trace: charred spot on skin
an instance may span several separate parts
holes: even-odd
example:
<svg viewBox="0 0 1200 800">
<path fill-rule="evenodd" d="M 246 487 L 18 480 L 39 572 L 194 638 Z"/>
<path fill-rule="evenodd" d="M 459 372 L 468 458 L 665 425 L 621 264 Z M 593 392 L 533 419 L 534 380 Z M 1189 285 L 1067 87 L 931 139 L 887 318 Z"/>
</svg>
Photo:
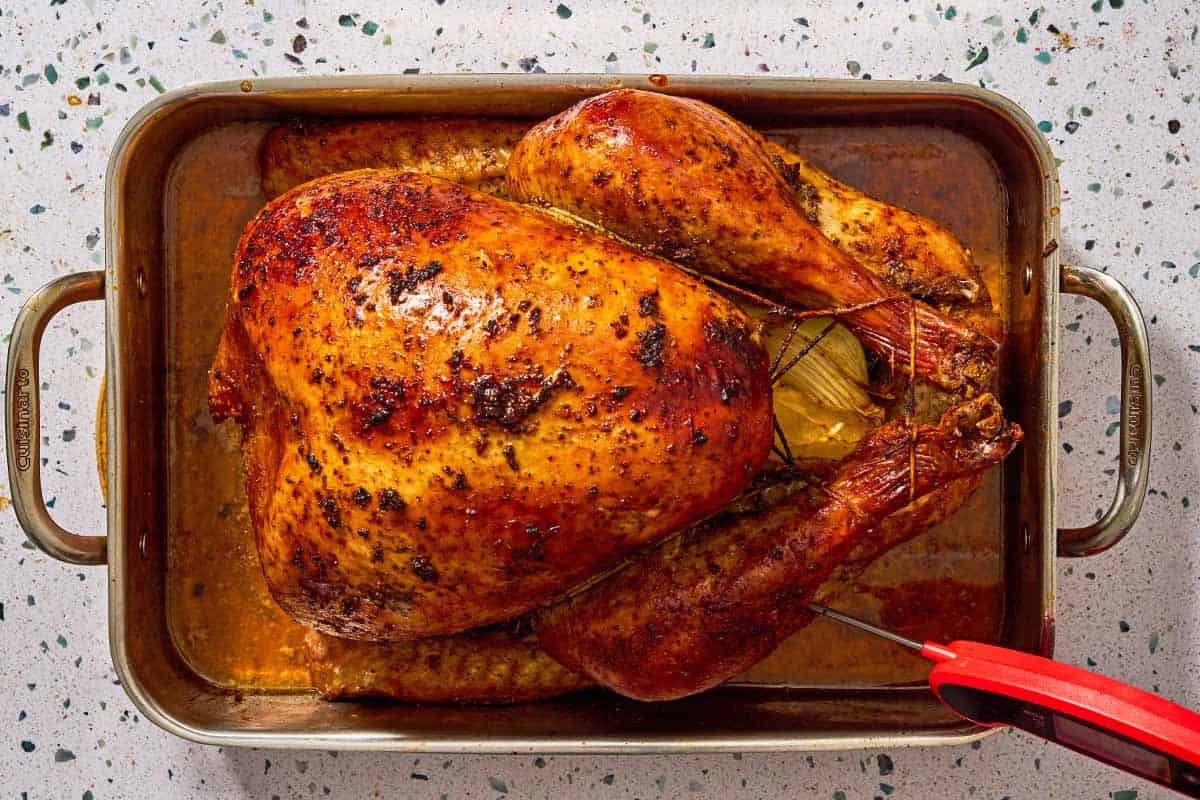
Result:
<svg viewBox="0 0 1200 800">
<path fill-rule="evenodd" d="M 311 471 L 314 475 L 320 473 L 323 468 L 321 463 L 311 451 L 305 454 L 305 460 Z"/>
<path fill-rule="evenodd" d="M 737 148 L 732 144 L 714 137 L 711 142 L 714 148 L 721 152 L 724 157 L 721 162 L 723 166 L 732 169 L 739 163 L 739 154 Z"/>
<path fill-rule="evenodd" d="M 511 470 L 515 472 L 519 471 L 519 466 L 515 454 L 515 450 L 513 444 L 506 444 L 502 450 L 503 455 L 507 464 Z"/>
<path fill-rule="evenodd" d="M 318 505 L 327 524 L 333 529 L 339 528 L 341 524 L 340 510 L 336 501 L 333 497 L 323 497 L 318 500 Z"/>
<path fill-rule="evenodd" d="M 772 156 L 771 161 L 782 176 L 787 186 L 793 190 L 801 210 L 808 221 L 814 224 L 818 224 L 818 209 L 820 201 L 820 194 L 816 188 L 802 177 L 800 163 L 788 163 L 778 156 Z"/>
<path fill-rule="evenodd" d="M 657 323 L 645 330 L 637 332 L 636 336 L 639 341 L 639 346 L 633 354 L 634 358 L 647 368 L 663 366 L 663 355 L 666 343 L 667 327 L 661 323 Z"/>
<path fill-rule="evenodd" d="M 361 421 L 360 430 L 364 433 L 387 422 L 405 398 L 405 391 L 401 379 L 391 379 L 381 375 L 376 375 L 369 380 L 370 390 L 362 402 L 358 404 L 356 410 Z"/>
<path fill-rule="evenodd" d="M 708 438 L 701 429 L 693 429 L 691 441 L 694 446 L 702 446 L 708 442 Z"/>
<path fill-rule="evenodd" d="M 452 373 L 456 374 L 460 371 L 464 361 L 464 354 L 462 350 L 457 349 L 452 352 L 451 358 L 447 359 L 446 363 L 450 368 Z"/>
<path fill-rule="evenodd" d="M 380 511 L 403 511 L 407 505 L 396 489 L 392 488 L 384 488 L 379 493 L 379 498 L 378 503 Z"/>
<path fill-rule="evenodd" d="M 627 314 L 621 313 L 617 320 L 610 323 L 615 336 L 618 340 L 623 339 L 628 335 L 628 331 L 629 319 Z"/>
<path fill-rule="evenodd" d="M 458 491 L 464 491 L 470 489 L 470 485 L 464 472 L 460 470 L 454 473 L 452 482 L 449 487 L 451 490 Z"/>
<path fill-rule="evenodd" d="M 239 288 L 237 294 L 239 300 L 244 301 L 254 292 L 256 287 L 254 283 L 247 283 Z"/>
<path fill-rule="evenodd" d="M 633 387 L 624 385 L 613 387 L 610 391 L 610 398 L 613 402 L 617 402 L 623 399 L 633 391 Z"/>
<path fill-rule="evenodd" d="M 639 297 L 639 315 L 643 317 L 661 318 L 661 312 L 659 306 L 659 291 L 656 289 Z"/>
<path fill-rule="evenodd" d="M 706 319 L 702 325 L 702 331 L 708 343 L 725 347 L 732 351 L 739 363 L 748 369 L 754 370 L 766 366 L 766 352 L 754 339 L 748 326 L 733 319 Z"/>
<path fill-rule="evenodd" d="M 524 423 L 534 412 L 548 401 L 556 390 L 573 388 L 575 384 L 567 370 L 560 369 L 550 376 L 543 378 L 539 367 L 535 372 L 520 376 L 499 376 L 489 373 L 478 376 L 469 386 L 476 424 L 493 423 L 511 431 L 522 431 Z"/>
<path fill-rule="evenodd" d="M 370 534 L 369 530 L 365 528 L 360 528 L 355 531 L 357 535 L 364 539 L 369 538 Z"/>
<path fill-rule="evenodd" d="M 355 276 L 347 281 L 346 288 L 351 297 L 352 301 L 357 305 L 361 305 L 367 301 L 368 297 L 365 293 L 359 291 L 362 279 L 361 276 Z"/>
<path fill-rule="evenodd" d="M 601 170 L 595 173 L 592 180 L 593 184 L 598 187 L 602 187 L 608 184 L 611 180 L 613 176 L 611 172 Z"/>
<path fill-rule="evenodd" d="M 541 331 L 539 327 L 542 314 L 540 307 L 534 307 L 529 312 L 529 317 L 528 315 L 530 333 L 536 335 Z"/>
<path fill-rule="evenodd" d="M 430 280 L 442 271 L 442 264 L 437 261 L 430 261 L 426 266 L 416 269 L 410 268 L 403 273 L 397 270 L 390 271 L 386 274 L 389 280 L 388 289 L 389 298 L 393 304 L 398 303 L 403 294 L 412 292 L 422 283 Z"/>
<path fill-rule="evenodd" d="M 371 493 L 364 488 L 360 486 L 351 495 L 353 501 L 360 507 L 364 508 L 369 505 L 371 498 Z"/>
<path fill-rule="evenodd" d="M 431 559 L 427 556 L 415 556 L 411 561 L 411 568 L 414 575 L 423 582 L 428 583 L 437 584 L 439 579 L 439 574 Z"/>
</svg>

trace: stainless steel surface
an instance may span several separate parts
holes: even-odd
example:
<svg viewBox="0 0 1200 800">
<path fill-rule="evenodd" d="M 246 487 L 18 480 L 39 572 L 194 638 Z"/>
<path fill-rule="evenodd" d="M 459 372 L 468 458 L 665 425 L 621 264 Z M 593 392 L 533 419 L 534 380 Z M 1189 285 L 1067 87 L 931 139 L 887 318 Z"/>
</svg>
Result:
<svg viewBox="0 0 1200 800">
<path fill-rule="evenodd" d="M 901 636 L 893 632 L 877 627 L 855 617 L 839 612 L 816 603 L 809 604 L 809 609 L 821 615 L 905 647 L 919 652 L 923 649 L 923 645 L 915 640 Z"/>
<path fill-rule="evenodd" d="M 1107 512 L 1094 523 L 1080 528 L 1060 529 L 1058 535 L 1058 555 L 1076 557 L 1096 554 L 1114 546 L 1127 534 L 1139 515 L 1148 485 L 1151 436 L 1152 398 L 1148 334 L 1139 306 L 1125 286 L 1107 274 L 1089 268 L 1063 265 L 1060 272 L 1062 291 L 1086 296 L 1101 303 L 1112 317 L 1117 328 L 1121 352 L 1120 436 L 1116 494 Z"/>
<path fill-rule="evenodd" d="M 12 329 L 7 362 L 6 429 L 7 460 L 13 507 L 20 524 L 31 540 L 46 553 L 61 561 L 82 565 L 98 565 L 106 562 L 106 537 L 80 535 L 65 530 L 56 523 L 47 510 L 42 493 L 41 466 L 39 351 L 45 327 L 60 310 L 75 303 L 104 299 L 104 272 L 94 271 L 63 276 L 41 287 L 23 304 Z"/>
<path fill-rule="evenodd" d="M 1059 190 L 1053 157 L 1029 117 L 1001 96 L 972 86 L 907 82 L 673 77 L 586 75 L 471 76 L 465 75 L 286 79 L 208 84 L 164 94 L 129 120 L 113 149 L 106 186 L 107 456 L 110 637 L 114 663 L 123 686 L 145 717 L 177 735 L 204 743 L 271 747 L 462 752 L 666 752 L 829 749 L 963 743 L 987 733 L 945 710 L 925 687 L 818 690 L 744 686 L 726 687 L 675 703 L 647 705 L 596 692 L 536 704 L 500 707 L 328 703 L 306 694 L 232 694 L 201 680 L 177 653 L 168 630 L 164 597 L 165 547 L 164 299 L 168 291 L 163 263 L 163 192 L 172 159 L 186 141 L 217 124 L 307 116 L 429 113 L 545 117 L 588 95 L 624 85 L 703 98 L 754 122 L 774 120 L 824 124 L 934 124 L 965 132 L 986 147 L 1001 174 L 1008 201 L 1008 361 L 1021 367 L 1005 384 L 1004 405 L 1026 431 L 1026 441 L 1004 467 L 1004 645 L 1049 656 L 1053 647 L 1058 299 L 1060 280 L 1057 250 Z M 1146 487 L 1143 476 L 1124 484 L 1109 531 L 1126 530 Z M 1148 386 L 1126 389 L 1126 413 L 1141 388 L 1143 421 L 1129 432 L 1149 432 Z M 13 482 L 21 503 L 41 507 L 31 484 Z M 1132 331 L 1140 319 L 1131 301 L 1125 306 Z M 1148 376 L 1143 350 L 1133 358 Z M 10 460 L 15 449 L 10 404 Z M 31 364 L 28 352 L 9 363 Z"/>
</svg>

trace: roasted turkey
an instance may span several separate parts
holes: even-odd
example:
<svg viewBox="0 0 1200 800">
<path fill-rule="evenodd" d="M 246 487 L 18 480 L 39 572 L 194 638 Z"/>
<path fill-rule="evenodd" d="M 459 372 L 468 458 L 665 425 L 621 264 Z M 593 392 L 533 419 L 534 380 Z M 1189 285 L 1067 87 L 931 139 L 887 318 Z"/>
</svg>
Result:
<svg viewBox="0 0 1200 800">
<path fill-rule="evenodd" d="M 730 302 L 669 264 L 602 235 L 554 221 L 530 209 L 417 173 L 362 171 L 310 183 L 269 203 L 249 225 L 238 246 L 227 323 L 211 375 L 210 406 L 215 417 L 241 423 L 248 498 L 262 564 L 274 597 L 290 614 L 329 634 L 373 640 L 408 639 L 458 632 L 511 617 L 539 605 L 646 544 L 712 513 L 739 492 L 763 465 L 773 438 L 767 356 L 752 322 Z"/>
<path fill-rule="evenodd" d="M 210 376 L 212 415 L 239 423 L 252 524 L 267 582 L 280 606 L 309 626 L 313 681 L 327 697 L 382 695 L 405 700 L 511 701 L 535 699 L 597 683 L 634 698 L 665 699 L 701 691 L 736 675 L 809 621 L 808 601 L 833 597 L 864 564 L 951 512 L 1021 439 L 987 391 L 996 365 L 999 320 L 969 252 L 938 224 L 864 196 L 710 106 L 681 98 L 624 90 L 594 97 L 527 131 L 524 123 L 477 120 L 383 120 L 276 128 L 260 150 L 264 191 L 273 200 L 249 223 L 236 251 L 226 327 Z M 876 430 L 838 464 L 795 464 L 777 440 L 773 459 L 772 363 L 757 323 L 733 303 L 750 289 L 785 321 L 803 307 L 831 308 L 890 369 L 890 389 L 915 374 L 942 392 L 978 397 L 947 411 L 938 425 L 916 425 L 908 414 Z"/>
</svg>

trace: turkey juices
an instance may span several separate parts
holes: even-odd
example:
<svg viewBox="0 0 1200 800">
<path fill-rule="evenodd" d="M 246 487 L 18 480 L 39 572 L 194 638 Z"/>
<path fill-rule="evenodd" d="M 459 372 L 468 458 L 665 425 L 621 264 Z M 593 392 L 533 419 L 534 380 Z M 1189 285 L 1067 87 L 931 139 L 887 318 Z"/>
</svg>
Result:
<svg viewBox="0 0 1200 800">
<path fill-rule="evenodd" d="M 674 267 L 602 236 L 557 222 L 531 210 L 420 174 L 365 170 L 314 181 L 275 199 L 254 218 L 239 241 L 226 326 L 212 370 L 209 399 L 214 418 L 240 422 L 249 506 L 262 565 L 273 595 L 287 612 L 318 630 L 350 638 L 396 640 L 452 633 L 512 617 L 545 601 L 631 552 L 720 508 L 763 466 L 772 436 L 767 358 L 753 323 L 729 303 Z"/>
</svg>

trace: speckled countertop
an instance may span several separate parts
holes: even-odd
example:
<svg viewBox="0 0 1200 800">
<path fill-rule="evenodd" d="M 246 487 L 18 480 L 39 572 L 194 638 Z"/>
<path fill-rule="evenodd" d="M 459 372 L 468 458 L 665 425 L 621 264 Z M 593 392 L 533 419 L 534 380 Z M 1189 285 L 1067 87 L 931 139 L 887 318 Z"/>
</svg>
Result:
<svg viewBox="0 0 1200 800">
<path fill-rule="evenodd" d="M 1156 388 L 1152 488 L 1138 526 L 1118 550 L 1059 567 L 1057 656 L 1200 708 L 1200 519 L 1190 497 L 1197 480 L 1200 344 L 1200 175 L 1193 151 L 1200 138 L 1200 7 L 1194 1 L 1082 0 L 1066 3 L 955 2 L 763 3 L 692 3 L 606 2 L 469 3 L 464 0 L 291 5 L 280 0 L 217 0 L 202 4 L 63 0 L 16 1 L 0 5 L 0 321 L 6 330 L 23 298 L 49 278 L 102 264 L 102 182 L 110 146 L 126 119 L 160 91 L 208 79 L 311 74 L 574 71 L 730 73 L 972 82 L 1017 100 L 1039 123 L 1061 163 L 1064 260 L 1109 270 L 1134 290 L 1150 324 Z M 656 757 L 459 757 L 217 749 L 176 740 L 139 717 L 114 678 L 107 644 L 105 572 L 60 564 L 35 551 L 7 511 L 0 523 L 0 794 L 9 798 L 324 797 L 675 796 L 865 798 L 1144 798 L 1166 796 L 1148 784 L 1016 734 L 1002 733 L 969 747 L 813 754 Z M 1067 524 L 1090 519 L 1111 497 L 1117 393 L 1114 328 L 1097 305 L 1068 297 L 1063 301 L 1060 513 Z M 67 528 L 98 532 L 104 524 L 92 453 L 94 403 L 104 359 L 101 308 L 92 304 L 71 310 L 48 332 L 44 346 L 46 495 Z"/>
</svg>

